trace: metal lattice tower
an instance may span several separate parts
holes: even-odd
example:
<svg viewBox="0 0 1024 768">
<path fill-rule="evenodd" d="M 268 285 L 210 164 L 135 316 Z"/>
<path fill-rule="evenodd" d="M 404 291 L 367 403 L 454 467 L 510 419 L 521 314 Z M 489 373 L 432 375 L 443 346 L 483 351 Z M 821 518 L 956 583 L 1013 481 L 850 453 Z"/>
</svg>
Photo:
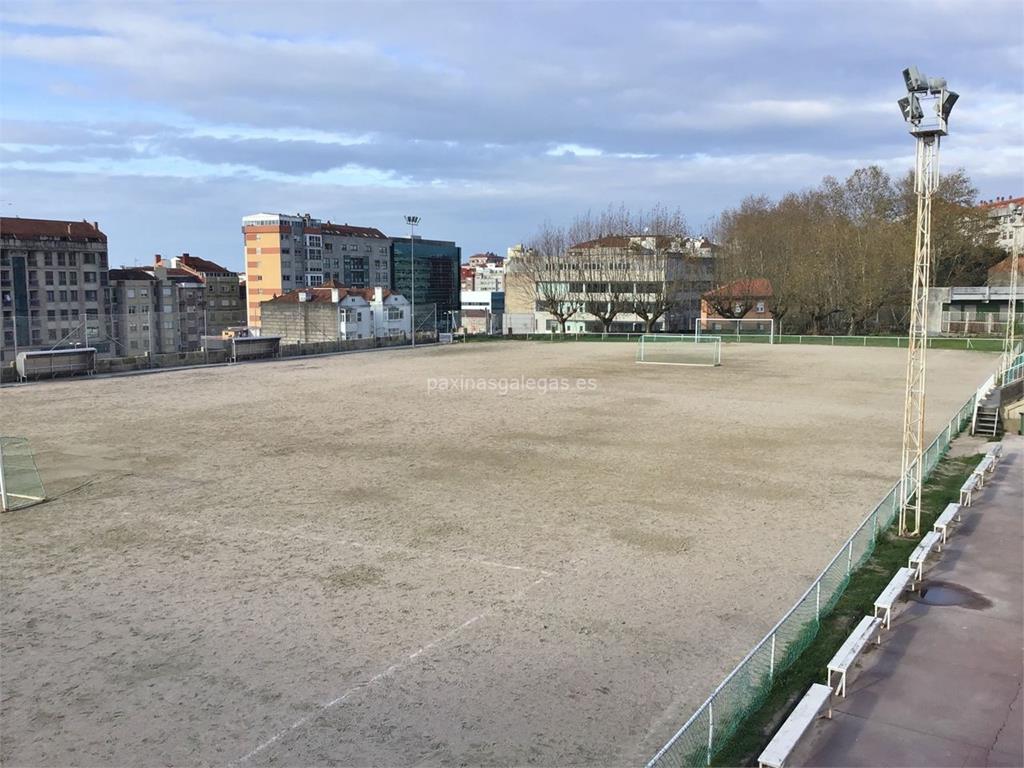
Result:
<svg viewBox="0 0 1024 768">
<path fill-rule="evenodd" d="M 915 188 L 917 195 L 917 219 L 908 348 L 904 410 L 901 476 L 903 485 L 901 499 L 902 505 L 899 527 L 901 533 L 918 533 L 920 528 L 921 496 L 920 490 L 923 482 L 923 455 L 925 444 L 924 428 L 926 393 L 928 314 L 931 257 L 930 248 L 931 200 L 939 182 L 938 162 L 939 136 L 918 137 L 916 157 Z M 913 531 L 908 531 L 907 517 L 913 511 L 915 523 Z"/>
<path fill-rule="evenodd" d="M 931 257 L 931 203 L 939 182 L 939 148 L 941 136 L 947 135 L 947 121 L 958 94 L 947 90 L 945 80 L 940 78 L 926 78 L 914 66 L 903 71 L 908 95 L 898 101 L 904 116 L 910 126 L 910 132 L 916 139 L 915 189 L 917 197 L 916 231 L 905 393 L 899 501 L 900 505 L 899 534 L 916 534 L 920 532 L 922 486 L 924 477 L 925 420 L 928 326 L 928 309 Z M 912 531 L 907 523 L 911 513 L 915 519 Z M 927 116 L 922 102 L 931 107 Z"/>
</svg>

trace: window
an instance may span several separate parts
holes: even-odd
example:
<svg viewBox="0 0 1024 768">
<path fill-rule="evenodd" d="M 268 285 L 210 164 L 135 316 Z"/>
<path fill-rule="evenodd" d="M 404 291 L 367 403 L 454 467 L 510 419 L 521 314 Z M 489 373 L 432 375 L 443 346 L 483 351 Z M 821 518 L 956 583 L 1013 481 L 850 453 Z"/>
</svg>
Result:
<svg viewBox="0 0 1024 768">
<path fill-rule="evenodd" d="M 94 308 L 87 308 L 85 311 L 87 318 L 98 318 L 98 309 Z"/>
<path fill-rule="evenodd" d="M 77 308 L 73 308 L 72 310 L 71 308 L 71 316 L 72 320 L 78 320 L 80 316 L 79 310 Z"/>
<path fill-rule="evenodd" d="M 58 291 L 59 301 L 64 302 L 68 301 L 68 292 L 65 290 Z"/>
<path fill-rule="evenodd" d="M 148 289 L 144 288 L 143 288 L 139 290 L 139 296 L 143 298 L 147 298 L 149 294 Z"/>
<path fill-rule="evenodd" d="M 48 302 L 52 302 L 55 301 L 55 292 L 52 290 L 47 290 L 46 293 L 46 297 Z"/>
<path fill-rule="evenodd" d="M 57 266 L 66 266 L 66 253 L 57 253 Z"/>
<path fill-rule="evenodd" d="M 77 266 L 77 253 L 68 253 L 68 262 L 69 266 Z"/>
<path fill-rule="evenodd" d="M 53 266 L 53 261 L 52 254 L 45 252 L 43 262 L 45 266 Z"/>
<path fill-rule="evenodd" d="M 167 297 L 171 296 L 172 290 L 170 287 L 164 287 L 162 290 L 162 296 Z"/>
<path fill-rule="evenodd" d="M 94 271 L 85 271 L 84 274 L 84 283 L 95 283 L 97 280 L 97 273 Z"/>
<path fill-rule="evenodd" d="M 47 319 L 51 321 L 56 321 L 56 309 L 47 309 Z"/>
<path fill-rule="evenodd" d="M 48 331 L 48 340 L 57 340 L 57 330 L 51 327 Z"/>
<path fill-rule="evenodd" d="M 78 272 L 69 272 L 69 281 L 71 285 L 78 285 Z"/>
<path fill-rule="evenodd" d="M 756 305 L 756 311 L 759 313 L 764 313 L 765 311 L 765 302 L 763 301 L 759 301 Z"/>
<path fill-rule="evenodd" d="M 129 287 L 126 291 L 127 298 L 135 298 L 135 289 Z"/>
<path fill-rule="evenodd" d="M 66 322 L 69 318 L 69 313 L 68 309 L 64 308 L 60 310 L 60 319 Z"/>
<path fill-rule="evenodd" d="M 96 255 L 91 253 L 85 253 L 83 256 L 83 264 L 96 264 Z"/>
<path fill-rule="evenodd" d="M 173 321 L 171 320 L 165 320 L 163 324 L 164 329 L 168 329 L 169 330 L 173 329 L 174 325 Z"/>
<path fill-rule="evenodd" d="M 84 292 L 86 301 L 91 301 L 95 302 L 98 298 L 97 290 L 87 290 Z"/>
<path fill-rule="evenodd" d="M 44 281 L 46 285 L 54 285 L 54 275 L 53 271 L 46 271 L 44 274 Z"/>
<path fill-rule="evenodd" d="M 67 273 L 62 271 L 58 273 L 58 285 L 68 285 L 67 278 Z"/>
<path fill-rule="evenodd" d="M 70 300 L 76 303 L 79 299 L 79 292 L 76 290 L 71 290 L 69 296 L 70 294 Z"/>
<path fill-rule="evenodd" d="M 169 305 L 165 305 L 163 309 L 163 310 L 165 314 L 169 314 L 173 312 L 173 307 Z"/>
</svg>

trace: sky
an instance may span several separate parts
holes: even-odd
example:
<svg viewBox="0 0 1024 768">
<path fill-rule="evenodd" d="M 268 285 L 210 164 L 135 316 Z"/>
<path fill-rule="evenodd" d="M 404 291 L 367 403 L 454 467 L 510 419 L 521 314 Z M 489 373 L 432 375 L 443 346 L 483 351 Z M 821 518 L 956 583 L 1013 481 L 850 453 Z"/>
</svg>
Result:
<svg viewBox="0 0 1024 768">
<path fill-rule="evenodd" d="M 422 237 L 456 240 L 466 256 L 528 240 L 543 222 L 567 223 L 575 214 L 621 204 L 635 208 L 663 205 L 684 210 L 693 235 L 705 231 L 711 218 L 751 194 L 781 195 L 873 162 L 902 175 L 913 163 L 913 144 L 895 102 L 905 92 L 900 71 L 911 63 L 960 93 L 942 149 L 941 166 L 966 168 L 983 198 L 1024 194 L 1024 5 L 1016 1 L 840 2 L 369 2 L 64 2 L 5 0 L 0 6 L 0 214 L 97 222 L 107 234 L 111 265 L 149 263 L 154 255 L 186 252 L 242 269 L 241 216 L 258 212 L 302 213 L 404 236 L 404 215 L 420 215 Z"/>
</svg>

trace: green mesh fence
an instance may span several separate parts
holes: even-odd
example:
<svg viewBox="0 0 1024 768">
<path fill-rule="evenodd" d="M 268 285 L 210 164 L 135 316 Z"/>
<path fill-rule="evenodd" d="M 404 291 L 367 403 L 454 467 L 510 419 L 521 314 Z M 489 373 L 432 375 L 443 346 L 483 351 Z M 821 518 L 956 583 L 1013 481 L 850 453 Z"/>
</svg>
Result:
<svg viewBox="0 0 1024 768">
<path fill-rule="evenodd" d="M 0 506 L 4 512 L 44 501 L 45 497 L 43 486 L 38 473 L 28 439 L 19 437 L 0 437 Z"/>
<path fill-rule="evenodd" d="M 677 768 L 709 765 L 715 754 L 725 746 L 747 717 L 761 706 L 771 689 L 775 676 L 788 669 L 816 637 L 821 618 L 829 614 L 845 591 L 853 572 L 866 562 L 874 551 L 879 535 L 893 524 L 905 499 L 900 499 L 901 484 L 897 483 L 869 514 L 792 608 L 719 685 L 712 694 L 648 763 L 648 768 Z M 957 412 L 923 453 L 923 473 L 928 476 L 948 449 L 950 442 L 971 422 L 977 397 L 975 393 Z"/>
</svg>

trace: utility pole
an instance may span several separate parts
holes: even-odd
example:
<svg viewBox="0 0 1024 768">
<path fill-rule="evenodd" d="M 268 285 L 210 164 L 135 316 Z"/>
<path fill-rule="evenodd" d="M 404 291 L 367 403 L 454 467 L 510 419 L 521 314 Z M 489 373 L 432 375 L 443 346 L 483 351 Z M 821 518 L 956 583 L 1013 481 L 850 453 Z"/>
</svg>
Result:
<svg viewBox="0 0 1024 768">
<path fill-rule="evenodd" d="M 916 139 L 915 191 L 917 195 L 917 209 L 914 264 L 912 284 L 901 459 L 899 534 L 917 534 L 920 530 L 925 435 L 926 367 L 928 332 L 928 306 L 931 258 L 931 203 L 939 182 L 939 139 L 947 133 L 948 116 L 959 95 L 948 90 L 944 78 L 925 78 L 915 66 L 902 71 L 908 94 L 898 102 L 910 132 Z M 909 530 L 908 517 L 912 513 L 914 517 L 914 529 Z M 922 101 L 934 112 L 926 117 Z"/>
</svg>

